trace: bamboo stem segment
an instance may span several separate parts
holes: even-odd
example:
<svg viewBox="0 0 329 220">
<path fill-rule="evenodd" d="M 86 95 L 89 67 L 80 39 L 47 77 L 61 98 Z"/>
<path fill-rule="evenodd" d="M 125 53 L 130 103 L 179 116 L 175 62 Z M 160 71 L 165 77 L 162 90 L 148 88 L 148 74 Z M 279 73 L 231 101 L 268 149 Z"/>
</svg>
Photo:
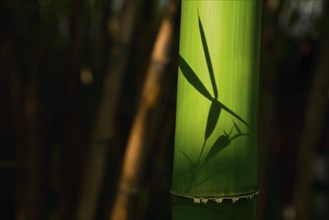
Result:
<svg viewBox="0 0 329 220">
<path fill-rule="evenodd" d="M 201 210 L 217 210 L 217 219 L 234 219 L 240 206 L 239 215 L 244 215 L 243 219 L 253 219 L 255 202 L 253 198 L 258 193 L 257 182 L 257 121 L 258 87 L 259 39 L 261 0 L 213 1 L 196 1 L 182 0 L 180 48 L 175 143 L 172 187 L 173 201 L 173 219 L 180 219 L 187 218 L 186 213 L 181 215 L 185 208 L 191 209 L 192 219 L 196 219 Z M 216 204 L 205 205 L 209 199 L 222 204 Z M 194 202 L 202 205 L 194 204 L 182 198 L 192 198 Z M 224 215 L 219 215 L 226 210 L 232 210 Z M 232 201 L 221 202 L 228 199 Z"/>
</svg>

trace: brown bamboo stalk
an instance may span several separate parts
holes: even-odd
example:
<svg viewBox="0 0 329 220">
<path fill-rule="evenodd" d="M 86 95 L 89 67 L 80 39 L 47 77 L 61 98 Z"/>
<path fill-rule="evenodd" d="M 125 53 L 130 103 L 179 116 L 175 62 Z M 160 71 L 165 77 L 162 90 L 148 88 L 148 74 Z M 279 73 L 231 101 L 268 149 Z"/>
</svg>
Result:
<svg viewBox="0 0 329 220">
<path fill-rule="evenodd" d="M 171 172 L 165 164 L 168 164 L 168 160 L 170 149 L 173 148 L 176 106 L 177 82 L 177 60 L 171 59 L 169 64 L 164 73 L 162 78 L 161 89 L 156 106 L 152 109 L 147 127 L 145 128 L 148 132 L 148 135 L 143 146 L 149 151 L 145 154 L 148 155 L 147 162 L 151 167 L 153 167 L 144 172 L 151 174 L 150 179 L 141 183 L 142 186 L 140 190 L 143 194 L 137 200 L 138 205 L 136 205 L 136 219 L 149 219 L 154 211 L 152 208 L 154 206 L 154 202 L 160 195 L 168 193 L 163 188 L 163 184 L 168 184 L 168 191 L 170 187 L 170 183 L 166 174 L 167 172 Z M 176 57 L 178 53 L 178 42 L 179 36 L 178 34 L 174 36 L 171 57 Z M 166 214 L 168 210 L 164 209 L 157 215 Z"/>
<path fill-rule="evenodd" d="M 145 160 L 148 150 L 145 146 L 145 140 L 148 134 L 147 127 L 149 120 L 149 113 L 154 107 L 157 101 L 161 85 L 161 78 L 164 72 L 164 70 L 170 59 L 169 55 L 173 38 L 173 20 L 178 10 L 178 1 L 172 1 L 168 9 L 168 13 L 162 23 L 151 55 L 151 59 L 147 73 L 145 83 L 143 88 L 142 95 L 134 121 L 128 142 L 124 159 L 122 173 L 120 179 L 117 193 L 112 212 L 111 219 L 114 220 L 121 220 L 132 219 L 132 215 L 134 202 L 134 196 L 139 192 L 141 176 L 142 176 L 145 164 Z"/>
<path fill-rule="evenodd" d="M 171 172 L 166 165 L 171 155 L 169 155 L 174 145 L 174 138 L 176 105 L 176 101 L 175 97 L 177 93 L 176 89 L 174 89 L 172 85 L 167 92 L 167 95 L 171 95 L 172 99 L 167 101 L 172 103 L 166 103 L 166 106 L 162 105 L 160 106 L 166 109 L 166 114 L 162 118 L 161 124 L 156 125 L 162 127 L 156 127 L 158 132 L 156 137 L 157 139 L 157 143 L 153 143 L 157 149 L 152 156 L 153 165 L 151 169 L 152 175 L 151 179 L 144 188 L 147 188 L 144 203 L 145 208 L 138 219 L 145 219 L 152 216 L 146 216 L 153 212 L 154 214 L 154 210 L 152 210 L 153 202 L 159 198 L 167 193 L 162 186 L 166 183 L 169 191 L 170 187 L 170 183 L 168 177 Z M 156 216 L 161 216 L 161 214 L 165 214 L 168 210 L 164 209 Z M 178 86 L 176 80 L 170 80 L 176 82 L 174 87 Z M 172 77 L 176 77 L 176 74 L 172 74 L 171 73 Z"/>
<path fill-rule="evenodd" d="M 316 151 L 316 147 L 319 141 L 324 124 L 324 120 L 328 104 L 329 74 L 329 40 L 323 39 L 321 45 L 321 50 L 312 85 L 310 97 L 308 103 L 308 110 L 307 108 L 303 132 L 302 132 L 297 164 L 297 170 L 296 185 L 294 195 L 294 200 L 297 213 L 296 219 L 301 220 L 306 220 L 310 219 L 311 190 L 312 182 L 312 169 Z"/>
<path fill-rule="evenodd" d="M 117 105 L 119 99 L 125 70 L 126 70 L 131 49 L 131 44 L 134 28 L 135 30 L 135 20 L 139 1 L 133 0 L 126 0 L 120 22 L 120 30 L 111 49 L 108 69 L 104 79 L 99 108 L 95 118 L 95 124 L 91 135 L 90 142 L 87 151 L 87 159 L 84 174 L 82 178 L 80 198 L 78 200 L 77 210 L 75 215 L 75 219 L 80 220 L 90 220 L 94 219 L 99 196 L 102 182 L 104 177 L 106 162 L 106 156 L 108 151 L 107 144 L 113 138 Z"/>
</svg>

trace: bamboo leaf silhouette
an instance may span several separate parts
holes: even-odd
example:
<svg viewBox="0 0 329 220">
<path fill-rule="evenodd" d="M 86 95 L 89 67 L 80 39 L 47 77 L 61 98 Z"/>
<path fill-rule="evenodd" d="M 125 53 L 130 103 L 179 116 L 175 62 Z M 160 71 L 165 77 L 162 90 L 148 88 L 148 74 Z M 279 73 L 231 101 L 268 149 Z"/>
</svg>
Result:
<svg viewBox="0 0 329 220">
<path fill-rule="evenodd" d="M 250 136 L 250 134 L 246 133 L 240 133 L 238 134 L 237 134 L 230 138 L 230 142 L 231 141 L 242 136 Z"/>
<path fill-rule="evenodd" d="M 241 134 L 241 130 L 240 129 L 237 125 L 234 120 L 232 120 L 234 124 L 234 126 L 238 132 L 238 134 Z"/>
<path fill-rule="evenodd" d="M 226 106 L 225 105 L 221 103 L 223 109 L 233 116 L 239 120 L 248 127 L 249 127 L 249 124 L 243 119 L 238 115 Z"/>
<path fill-rule="evenodd" d="M 185 152 L 181 151 L 181 152 L 186 158 L 190 164 L 192 168 L 195 167 L 195 166 L 191 160 L 187 155 Z"/>
<path fill-rule="evenodd" d="M 215 78 L 213 69 L 212 65 L 209 51 L 205 35 L 201 20 L 199 15 L 198 14 L 199 27 L 202 43 L 203 48 L 206 60 L 209 73 L 214 94 L 216 100 L 218 97 L 218 91 Z"/>
<path fill-rule="evenodd" d="M 219 118 L 221 111 L 221 104 L 216 100 L 214 100 L 211 105 L 209 111 L 206 127 L 205 134 L 205 140 L 207 140 L 210 136 L 215 128 Z"/>
<path fill-rule="evenodd" d="M 179 66 L 186 80 L 200 93 L 205 97 L 210 100 L 212 101 L 213 99 L 210 93 L 209 92 L 195 73 L 183 57 L 179 56 Z"/>
<path fill-rule="evenodd" d="M 209 151 L 204 162 L 205 163 L 209 162 L 211 160 L 222 150 L 230 144 L 230 140 L 228 136 L 224 135 L 221 135 L 215 142 L 214 144 Z"/>
</svg>

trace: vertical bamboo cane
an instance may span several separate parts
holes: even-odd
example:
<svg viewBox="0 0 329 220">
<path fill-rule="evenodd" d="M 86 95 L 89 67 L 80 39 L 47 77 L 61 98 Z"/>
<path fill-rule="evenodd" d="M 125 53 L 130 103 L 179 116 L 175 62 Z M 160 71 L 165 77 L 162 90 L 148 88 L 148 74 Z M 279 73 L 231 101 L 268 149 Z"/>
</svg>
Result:
<svg viewBox="0 0 329 220">
<path fill-rule="evenodd" d="M 42 219 L 41 211 L 43 206 L 41 187 L 42 181 L 41 177 L 43 160 L 41 117 L 40 116 L 40 104 L 41 106 L 39 88 L 39 72 L 40 46 L 39 42 L 40 32 L 40 8 L 37 0 L 31 0 L 27 2 L 35 10 L 29 10 L 28 15 L 30 19 L 29 48 L 29 52 L 26 57 L 30 64 L 27 77 L 25 82 L 26 86 L 24 93 L 24 129 L 25 135 L 24 139 L 25 149 L 25 161 L 26 177 L 25 181 L 26 209 L 26 220 L 38 220 Z"/>
<path fill-rule="evenodd" d="M 91 220 L 95 218 L 97 206 L 106 165 L 106 157 L 108 150 L 108 143 L 113 138 L 117 105 L 119 101 L 119 95 L 123 85 L 124 73 L 125 72 L 131 50 L 131 42 L 133 37 L 133 33 L 135 29 L 135 19 L 137 14 L 138 4 L 143 1 L 130 0 L 126 0 L 120 22 L 120 30 L 115 40 L 115 45 L 111 48 L 110 55 L 110 60 L 107 72 L 104 78 L 101 97 L 93 130 L 90 139 L 88 150 L 88 157 L 86 164 L 85 171 L 81 181 L 81 192 L 75 215 L 75 220 Z"/>
<path fill-rule="evenodd" d="M 150 124 L 150 112 L 155 106 L 160 93 L 161 86 L 163 75 L 170 59 L 169 55 L 172 48 L 174 25 L 173 21 L 178 10 L 179 1 L 175 0 L 172 0 L 168 8 L 166 16 L 162 22 L 155 42 L 151 56 L 151 60 L 148 68 L 146 78 L 136 116 L 134 120 L 129 138 L 123 163 L 122 173 L 120 179 L 118 189 L 111 216 L 111 220 L 121 220 L 134 219 L 133 213 L 134 203 L 134 196 L 138 195 L 140 187 L 142 174 L 145 168 L 145 159 L 148 152 L 146 141 L 147 135 L 148 134 L 147 125 Z"/>
<path fill-rule="evenodd" d="M 120 31 L 115 41 L 115 45 L 111 48 L 110 55 L 110 60 L 107 72 L 104 79 L 100 103 L 97 112 L 97 116 L 95 120 L 94 128 L 91 135 L 88 150 L 88 157 L 86 164 L 85 171 L 82 178 L 80 197 L 75 215 L 75 220 L 90 220 L 95 218 L 99 195 L 105 171 L 106 159 L 106 154 L 108 150 L 108 146 L 107 143 L 113 138 L 115 119 L 119 97 L 119 93 L 121 89 L 124 76 L 124 72 L 126 68 L 131 50 L 131 42 L 135 26 L 135 20 L 138 7 L 137 8 L 138 1 L 130 0 L 126 0 L 120 23 Z"/>
<path fill-rule="evenodd" d="M 307 111 L 305 117 L 305 123 L 302 135 L 301 134 L 300 148 L 298 154 L 297 171 L 296 184 L 294 194 L 294 201 L 297 214 L 295 219 L 302 220 L 309 220 L 311 215 L 310 204 L 312 193 L 312 164 L 316 155 L 316 146 L 319 141 L 322 129 L 323 129 L 325 121 L 325 117 L 328 107 L 328 103 L 327 90 L 329 86 L 329 73 L 328 75 L 329 65 L 327 61 L 329 54 L 328 52 L 329 48 L 329 40 L 322 40 L 320 54 L 317 66 L 315 70 Z"/>
<path fill-rule="evenodd" d="M 173 219 L 233 219 L 254 219 L 255 202 L 254 197 L 257 193 L 257 115 L 258 91 L 259 34 L 261 5 L 261 0 L 213 1 L 195 1 L 183 0 L 182 4 L 179 71 L 176 122 L 176 129 L 172 188 L 173 200 Z"/>
</svg>

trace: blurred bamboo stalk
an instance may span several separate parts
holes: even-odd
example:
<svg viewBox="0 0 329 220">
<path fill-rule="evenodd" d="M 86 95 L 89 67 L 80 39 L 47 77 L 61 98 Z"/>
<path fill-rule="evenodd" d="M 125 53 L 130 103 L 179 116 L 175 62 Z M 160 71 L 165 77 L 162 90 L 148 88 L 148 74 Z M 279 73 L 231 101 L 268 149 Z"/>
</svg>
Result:
<svg viewBox="0 0 329 220">
<path fill-rule="evenodd" d="M 277 23 L 275 23 L 279 15 L 280 9 L 274 10 L 269 8 L 267 4 L 262 4 L 262 11 L 261 32 L 262 34 L 261 39 L 260 74 L 259 91 L 261 91 L 259 95 L 259 126 L 258 130 L 259 134 L 258 152 L 258 167 L 259 195 L 257 196 L 256 219 L 261 220 L 265 218 L 265 216 L 269 216 L 272 218 L 266 220 L 278 219 L 278 197 L 277 181 L 276 172 L 274 172 L 274 166 L 275 156 L 274 147 L 278 138 L 275 137 L 278 125 L 278 120 L 275 109 L 277 108 L 277 104 L 275 100 L 275 84 L 277 75 L 275 71 L 275 62 L 279 59 L 278 54 L 282 47 L 282 37 Z M 282 7 L 281 3 L 278 7 Z"/>
<path fill-rule="evenodd" d="M 23 182 L 23 186 L 22 183 L 18 183 L 25 191 L 24 205 L 26 209 L 26 213 L 20 213 L 26 216 L 17 215 L 17 219 L 32 220 L 41 220 L 42 200 L 41 189 L 42 179 L 42 162 L 41 133 L 41 126 L 39 107 L 40 107 L 38 85 L 39 59 L 40 59 L 39 52 L 39 10 L 32 11 L 29 11 L 28 15 L 30 19 L 29 46 L 30 53 L 28 58 L 30 63 L 26 80 L 24 103 L 24 134 L 25 132 L 24 140 L 25 142 L 23 151 L 25 152 L 24 165 L 26 174 L 23 174 L 19 181 Z M 28 3 L 38 9 L 39 6 L 38 0 L 30 0 Z"/>
<path fill-rule="evenodd" d="M 0 192 L 0 219 L 6 219 L 6 217 L 10 216 L 14 219 L 16 208 L 19 203 L 15 201 L 16 187 L 15 177 L 17 173 L 17 161 L 14 155 L 17 145 L 8 143 L 21 143 L 21 140 L 13 139 L 9 136 L 15 136 L 18 132 L 19 126 L 15 127 L 13 125 L 17 120 L 17 118 L 22 119 L 15 114 L 19 111 L 21 113 L 23 108 L 21 107 L 18 109 L 14 107 L 13 89 L 13 85 L 17 84 L 17 80 L 13 78 L 18 74 L 14 67 L 17 61 L 17 56 L 14 55 L 15 51 L 14 43 L 15 41 L 14 27 L 15 11 L 8 5 L 7 1 L 1 1 L 0 6 L 0 24 L 1 28 L 0 33 L 0 158 L 0 183 L 1 187 Z M 19 120 L 19 124 L 22 125 L 22 120 Z M 24 137 L 22 135 L 17 137 Z"/>
<path fill-rule="evenodd" d="M 79 121 L 80 123 L 79 98 L 79 77 L 82 59 L 83 49 L 84 30 L 83 13 L 83 0 L 69 0 L 69 35 L 70 33 L 69 40 L 69 70 L 67 79 L 64 86 L 66 96 L 63 99 L 64 112 L 63 129 L 63 145 L 61 155 L 62 161 L 62 165 L 65 169 L 61 176 L 61 183 L 59 199 L 59 208 L 61 220 L 71 220 L 73 216 L 72 212 L 74 205 L 75 180 L 77 177 L 78 157 L 81 156 L 77 154 L 81 145 L 81 131 Z"/>
<path fill-rule="evenodd" d="M 156 142 L 154 147 L 157 147 L 153 155 L 152 153 L 152 168 L 148 172 L 153 174 L 150 180 L 146 186 L 143 185 L 146 190 L 145 208 L 144 213 L 141 214 L 138 219 L 152 219 L 160 216 L 164 219 L 171 219 L 170 201 L 170 197 L 166 200 L 162 199 L 167 197 L 170 187 L 170 183 L 167 178 L 170 176 L 171 170 L 169 170 L 168 162 L 168 158 L 172 157 L 171 153 L 174 145 L 175 118 L 176 106 L 177 80 L 177 74 L 172 74 L 171 78 L 176 78 L 170 82 L 166 85 L 173 83 L 174 87 L 165 88 L 162 90 L 167 90 L 165 95 L 169 95 L 173 98 L 167 101 L 166 105 L 162 104 L 157 109 L 161 108 L 166 110 L 166 114 L 162 117 L 158 116 L 156 117 L 162 119 L 157 126 L 156 129 L 159 132 L 154 136 Z M 158 206 L 163 208 L 160 211 L 153 208 Z M 162 206 L 158 203 L 164 204 L 168 204 L 168 206 Z M 156 213 L 156 216 L 153 215 Z M 164 186 L 165 184 L 166 188 Z"/>
<path fill-rule="evenodd" d="M 296 211 L 295 219 L 302 220 L 306 220 L 311 219 L 310 211 L 312 186 L 313 162 L 315 157 L 316 149 L 325 121 L 325 116 L 328 106 L 329 70 L 329 65 L 328 61 L 329 57 L 329 43 L 328 39 L 323 39 L 321 43 L 321 49 L 317 66 L 316 67 L 309 100 L 305 118 L 304 128 L 301 136 L 299 153 L 297 163 L 297 170 L 296 185 L 294 195 L 294 200 Z"/>
<path fill-rule="evenodd" d="M 13 18 L 13 30 L 12 34 L 9 39 L 9 43 L 7 45 L 8 49 L 6 55 L 8 59 L 9 68 L 10 72 L 10 77 L 9 81 L 10 85 L 10 96 L 11 128 L 13 137 L 23 137 L 21 138 L 15 138 L 13 144 L 15 147 L 15 160 L 16 164 L 15 187 L 16 194 L 15 197 L 15 208 L 16 220 L 23 220 L 27 219 L 26 190 L 26 174 L 25 161 L 26 151 L 24 138 L 24 96 L 23 77 L 21 64 L 17 58 L 21 56 L 19 42 L 19 31 L 20 26 L 19 13 L 19 8 L 14 8 L 9 5 Z"/>
<path fill-rule="evenodd" d="M 150 122 L 149 113 L 156 105 L 162 84 L 162 77 L 165 72 L 165 68 L 170 59 L 170 52 L 172 48 L 174 25 L 173 21 L 178 12 L 179 1 L 173 0 L 168 7 L 167 14 L 162 22 L 153 50 L 144 85 L 141 98 L 129 138 L 124 159 L 122 173 L 120 179 L 117 193 L 112 211 L 111 220 L 121 220 L 132 219 L 132 213 L 134 202 L 134 198 L 139 192 L 141 177 L 142 177 L 145 165 L 145 160 L 149 149 L 146 148 L 145 142 L 148 137 L 149 131 L 147 126 Z"/>
<path fill-rule="evenodd" d="M 131 50 L 132 38 L 135 27 L 135 22 L 139 1 L 133 0 L 126 0 L 123 10 L 120 22 L 120 29 L 113 46 L 110 52 L 110 57 L 108 69 L 104 79 L 99 108 L 95 118 L 95 122 L 91 137 L 89 146 L 87 150 L 87 160 L 81 185 L 80 198 L 78 198 L 77 210 L 75 216 L 75 220 L 90 220 L 94 219 L 101 187 L 104 176 L 106 164 L 107 148 L 109 142 L 113 137 L 117 108 L 124 76 Z"/>
<path fill-rule="evenodd" d="M 142 174 L 143 178 L 140 183 L 140 195 L 136 198 L 134 219 L 156 219 L 160 217 L 164 219 L 170 219 L 171 214 L 170 205 L 170 198 L 167 193 L 170 189 L 170 181 L 169 181 L 171 170 L 169 167 L 172 166 L 168 162 L 172 156 L 171 154 L 173 147 L 176 105 L 177 81 L 177 59 L 171 59 L 164 71 L 161 78 L 161 87 L 156 104 L 149 113 L 149 119 L 146 127 L 147 133 L 147 137 L 144 143 L 144 148 L 147 149 L 145 163 L 147 163 L 147 170 Z M 178 33 L 179 16 L 176 16 L 175 25 L 175 31 L 170 57 L 177 57 L 178 51 L 179 31 Z M 161 210 L 156 209 L 155 207 L 162 207 Z"/>
<path fill-rule="evenodd" d="M 95 67 L 95 73 L 98 74 L 98 77 L 105 72 L 105 63 L 104 55 L 106 54 L 104 49 L 106 45 L 107 36 L 108 28 L 109 10 L 111 6 L 112 2 L 112 0 L 100 0 L 100 18 L 98 24 L 98 34 L 97 41 L 95 47 L 95 59 L 94 63 Z"/>
</svg>

